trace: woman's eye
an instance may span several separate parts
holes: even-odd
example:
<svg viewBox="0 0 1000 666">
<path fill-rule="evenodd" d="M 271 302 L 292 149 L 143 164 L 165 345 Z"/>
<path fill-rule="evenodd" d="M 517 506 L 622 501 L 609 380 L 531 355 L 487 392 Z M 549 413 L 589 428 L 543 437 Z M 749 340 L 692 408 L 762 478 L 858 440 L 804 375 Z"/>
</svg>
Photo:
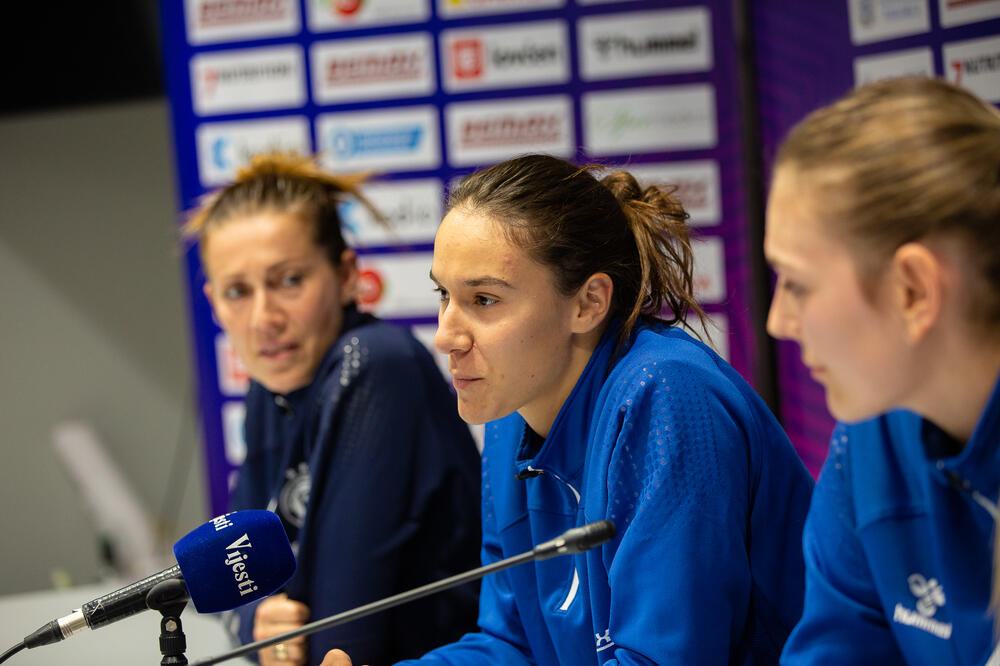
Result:
<svg viewBox="0 0 1000 666">
<path fill-rule="evenodd" d="M 782 278 L 780 281 L 780 287 L 795 297 L 801 297 L 807 292 L 806 288 L 800 284 L 787 278 Z"/>
<path fill-rule="evenodd" d="M 496 304 L 499 300 L 486 296 L 482 295 L 478 295 L 474 297 L 475 304 L 486 307 Z"/>
<path fill-rule="evenodd" d="M 237 285 L 225 287 L 223 293 L 223 297 L 227 300 L 236 300 L 246 295 L 247 291 L 244 287 Z"/>
<path fill-rule="evenodd" d="M 448 292 L 444 289 L 440 287 L 436 287 L 432 290 L 438 294 L 441 302 L 445 302 L 448 300 L 449 296 Z"/>
<path fill-rule="evenodd" d="M 284 276 L 281 280 L 281 285 L 285 287 L 296 287 L 301 285 L 303 277 L 299 274 L 291 274 Z"/>
</svg>

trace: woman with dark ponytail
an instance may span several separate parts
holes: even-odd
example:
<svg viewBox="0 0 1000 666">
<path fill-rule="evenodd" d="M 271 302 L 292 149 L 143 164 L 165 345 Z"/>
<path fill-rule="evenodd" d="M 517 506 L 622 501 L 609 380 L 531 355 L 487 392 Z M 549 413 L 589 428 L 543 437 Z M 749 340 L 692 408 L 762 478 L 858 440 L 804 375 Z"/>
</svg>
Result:
<svg viewBox="0 0 1000 666">
<path fill-rule="evenodd" d="M 520 553 L 575 526 L 606 518 L 617 526 L 616 538 L 588 552 L 515 567 L 483 579 L 478 632 L 423 656 L 421 664 L 775 664 L 786 637 L 801 612 L 803 566 L 799 539 L 813 483 L 772 414 L 748 384 L 708 347 L 682 330 L 689 318 L 705 317 L 692 296 L 692 256 L 683 208 L 665 187 L 643 188 L 625 171 L 595 179 L 596 168 L 581 168 L 554 157 L 529 154 L 472 174 L 454 192 L 436 237 L 431 277 L 442 297 L 435 346 L 448 355 L 460 414 L 468 423 L 487 423 L 483 467 L 483 557 L 485 564 Z M 350 664 L 344 652 L 330 652 L 323 666 Z"/>
</svg>

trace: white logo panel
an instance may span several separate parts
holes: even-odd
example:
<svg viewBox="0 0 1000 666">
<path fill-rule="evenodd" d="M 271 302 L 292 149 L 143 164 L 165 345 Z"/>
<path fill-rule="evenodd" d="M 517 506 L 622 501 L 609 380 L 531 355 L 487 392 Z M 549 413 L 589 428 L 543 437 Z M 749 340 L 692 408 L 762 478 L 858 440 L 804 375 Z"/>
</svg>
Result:
<svg viewBox="0 0 1000 666">
<path fill-rule="evenodd" d="M 725 266 L 724 248 L 722 239 L 718 237 L 705 237 L 693 240 L 691 244 L 694 256 L 694 274 L 693 278 L 694 294 L 697 301 L 703 304 L 715 304 L 722 303 L 726 297 Z"/>
<path fill-rule="evenodd" d="M 185 0 L 185 12 L 188 42 L 193 45 L 291 35 L 298 33 L 300 29 L 299 3 L 295 0 Z"/>
<path fill-rule="evenodd" d="M 491 163 L 528 152 L 546 153 L 562 157 L 571 157 L 575 151 L 571 99 L 564 96 L 547 96 L 504 101 L 494 101 L 450 104 L 445 109 L 448 145 L 448 162 L 454 166 L 467 166 Z"/>
<path fill-rule="evenodd" d="M 848 0 L 851 38 L 855 45 L 865 44 L 903 36 L 927 32 L 930 26 L 928 0 Z"/>
<path fill-rule="evenodd" d="M 228 338 L 224 333 L 218 333 L 215 339 L 215 346 L 217 366 L 217 376 L 220 390 L 224 396 L 237 397 L 245 395 L 249 388 L 250 378 L 246 369 L 240 360 Z"/>
<path fill-rule="evenodd" d="M 942 26 L 947 27 L 975 22 L 1000 17 L 1000 0 L 939 0 L 939 18 Z"/>
<path fill-rule="evenodd" d="M 438 179 L 420 179 L 369 183 L 362 187 L 362 192 L 387 220 L 389 228 L 379 224 L 365 207 L 353 200 L 346 201 L 339 207 L 345 238 L 350 246 L 365 247 L 412 243 L 428 243 L 433 242 L 437 228 L 443 216 L 443 185 Z"/>
<path fill-rule="evenodd" d="M 617 15 L 600 15 L 581 18 L 578 24 L 581 75 L 584 80 L 594 80 L 678 72 L 693 72 L 710 70 L 712 66 L 712 51 L 710 13 L 706 7 L 688 9 L 639 12 Z"/>
<path fill-rule="evenodd" d="M 855 86 L 858 87 L 874 81 L 905 76 L 934 76 L 933 54 L 930 48 L 923 47 L 915 49 L 855 58 L 854 63 L 854 72 Z"/>
<path fill-rule="evenodd" d="M 381 317 L 419 317 L 436 316 L 439 309 L 440 300 L 429 277 L 433 254 L 429 252 L 414 253 L 362 255 L 358 257 L 359 279 L 359 309 L 371 312 Z"/>
<path fill-rule="evenodd" d="M 592 154 L 619 154 L 650 151 L 715 147 L 717 140 L 714 89 L 706 83 L 680 86 L 604 91 L 584 94 L 582 100 L 585 147 Z"/>
<path fill-rule="evenodd" d="M 245 403 L 241 401 L 227 401 L 222 404 L 223 441 L 225 457 L 228 463 L 234 466 L 239 466 L 245 461 L 247 449 L 245 439 L 245 424 L 246 410 Z"/>
<path fill-rule="evenodd" d="M 561 7 L 565 5 L 565 0 L 437 0 L 437 7 L 438 15 L 445 18 L 482 14 L 498 14 L 520 12 L 526 10 L 537 10 Z"/>
<path fill-rule="evenodd" d="M 946 79 L 964 87 L 985 100 L 994 103 L 1000 103 L 1000 37 L 988 37 L 984 38 L 952 43 L 943 45 L 943 59 Z"/>
<path fill-rule="evenodd" d="M 564 83 L 569 80 L 568 38 L 565 21 L 544 21 L 531 23 L 522 23 L 512 26 L 446 30 L 441 35 L 441 59 L 443 70 L 443 87 L 450 92 L 492 88 Z"/>
<path fill-rule="evenodd" d="M 307 0 L 307 11 L 309 27 L 314 32 L 354 29 L 360 27 L 414 23 L 421 23 L 430 18 L 430 5 L 428 0 Z"/>
<path fill-rule="evenodd" d="M 342 172 L 362 170 L 395 171 L 437 168 L 441 164 L 439 131 L 437 108 L 430 106 L 421 106 L 385 110 L 322 114 L 317 117 L 316 130 L 321 162 L 329 169 Z"/>
<path fill-rule="evenodd" d="M 200 179 L 203 186 L 211 187 L 229 183 L 234 179 L 238 168 L 247 164 L 250 157 L 258 153 L 276 151 L 308 155 L 311 151 L 309 123 L 306 117 L 296 117 L 200 124 L 196 131 L 196 141 Z"/>
<path fill-rule="evenodd" d="M 296 46 L 275 47 L 197 54 L 190 61 L 194 112 L 200 116 L 231 112 L 285 108 L 301 106 L 307 101 L 302 50 Z"/>
<path fill-rule="evenodd" d="M 722 220 L 718 162 L 711 160 L 694 161 L 635 165 L 629 165 L 623 168 L 635 176 L 641 186 L 659 185 L 673 186 L 677 188 L 674 193 L 690 216 L 688 222 L 693 226 L 704 226 L 717 224 Z"/>
<path fill-rule="evenodd" d="M 314 44 L 310 50 L 314 100 L 318 103 L 327 104 L 340 102 L 431 95 L 435 87 L 431 36 L 427 33 L 421 32 L 397 36 L 362 39 L 339 40 Z"/>
</svg>

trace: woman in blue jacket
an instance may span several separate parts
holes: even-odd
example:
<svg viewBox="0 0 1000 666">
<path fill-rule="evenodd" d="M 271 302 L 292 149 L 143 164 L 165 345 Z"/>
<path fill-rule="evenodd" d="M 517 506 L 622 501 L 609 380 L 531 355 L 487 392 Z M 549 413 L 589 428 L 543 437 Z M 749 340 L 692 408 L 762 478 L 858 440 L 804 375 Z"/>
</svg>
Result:
<svg viewBox="0 0 1000 666">
<path fill-rule="evenodd" d="M 362 200 L 358 178 L 328 175 L 307 158 L 285 155 L 258 155 L 233 183 L 210 196 L 185 228 L 197 240 L 207 280 L 204 289 L 214 313 L 252 379 L 246 399 L 246 456 L 232 495 L 232 509 L 268 508 L 278 513 L 297 552 L 297 570 L 283 594 L 238 610 L 236 632 L 243 642 L 266 638 L 301 626 L 308 617 L 325 617 L 477 566 L 480 535 L 478 511 L 479 456 L 467 426 L 458 417 L 450 391 L 428 351 L 408 331 L 359 312 L 355 306 L 358 273 L 354 254 L 342 238 L 338 205 L 348 197 Z M 419 654 L 475 625 L 476 585 L 408 606 L 260 651 L 257 656 L 265 665 L 314 663 L 331 647 L 349 644 L 368 663 L 384 663 Z"/>
<path fill-rule="evenodd" d="M 517 554 L 576 525 L 607 518 L 618 526 L 615 539 L 585 553 L 515 567 L 483 579 L 478 631 L 422 657 L 425 664 L 774 664 L 787 635 L 801 611 L 802 575 L 800 536 L 813 482 L 770 412 L 748 384 L 712 350 L 680 329 L 689 313 L 704 316 L 692 297 L 692 256 L 683 208 L 664 187 L 641 188 L 630 174 L 615 171 L 598 181 L 592 172 L 548 155 L 518 157 L 471 175 L 451 196 L 449 210 L 436 235 L 431 277 L 441 296 L 436 348 L 448 355 L 461 416 L 470 423 L 487 423 L 483 467 L 483 562 L 488 563 Z M 326 665 L 351 663 L 341 651 L 327 655 Z"/>
<path fill-rule="evenodd" d="M 807 577 L 804 616 L 787 643 L 784 664 L 889 664 L 982 666 L 1000 661 L 994 651 L 997 616 L 990 610 L 991 565 L 1000 473 L 1000 121 L 1000 112 L 966 91 L 941 81 L 922 78 L 873 83 L 810 115 L 791 132 L 780 151 L 769 202 L 765 250 L 779 277 L 768 325 L 774 336 L 799 342 L 804 363 L 825 389 L 828 408 L 839 421 L 813 500 L 804 537 Z"/>
</svg>

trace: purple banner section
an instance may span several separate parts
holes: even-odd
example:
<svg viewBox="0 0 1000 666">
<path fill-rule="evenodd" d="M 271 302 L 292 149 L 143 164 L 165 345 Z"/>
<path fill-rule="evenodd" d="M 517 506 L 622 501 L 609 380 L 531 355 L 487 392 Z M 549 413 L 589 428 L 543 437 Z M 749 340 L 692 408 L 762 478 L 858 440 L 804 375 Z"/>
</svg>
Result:
<svg viewBox="0 0 1000 666">
<path fill-rule="evenodd" d="M 716 347 L 753 384 L 756 324 L 752 321 L 737 59 L 731 1 L 693 2 L 670 0 L 163 0 L 160 5 L 181 212 L 193 208 L 202 194 L 228 182 L 251 153 L 274 148 L 320 154 L 324 166 L 334 171 L 371 171 L 380 175 L 365 191 L 395 225 L 388 235 L 354 205 L 342 209 L 347 240 L 358 249 L 362 288 L 359 305 L 390 321 L 409 328 L 430 347 L 438 304 L 427 277 L 434 235 L 451 182 L 478 168 L 526 152 L 545 152 L 573 160 L 626 167 L 644 183 L 673 183 L 696 228 L 696 295 L 717 326 L 711 333 Z M 186 261 L 210 503 L 213 516 L 226 508 L 232 474 L 242 461 L 243 396 L 248 380 L 202 294 L 203 274 L 196 252 L 188 251 Z"/>
<path fill-rule="evenodd" d="M 788 2 L 784 0 L 759 0 L 751 4 L 764 172 L 769 178 L 777 148 L 791 127 L 813 110 L 835 100 L 855 86 L 875 79 L 906 75 L 940 76 L 962 85 L 995 104 L 1000 100 L 1000 0 L 812 0 L 808 2 Z M 827 410 L 822 387 L 813 380 L 800 360 L 797 344 L 779 341 L 776 352 L 780 419 L 807 466 L 817 475 L 825 457 L 834 421 Z"/>
</svg>

